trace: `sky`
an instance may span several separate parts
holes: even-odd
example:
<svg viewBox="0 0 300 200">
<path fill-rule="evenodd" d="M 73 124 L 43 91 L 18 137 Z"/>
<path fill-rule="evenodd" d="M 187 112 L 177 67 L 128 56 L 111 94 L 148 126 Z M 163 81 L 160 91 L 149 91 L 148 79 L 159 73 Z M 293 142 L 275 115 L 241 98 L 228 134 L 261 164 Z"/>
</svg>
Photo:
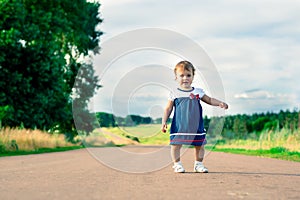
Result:
<svg viewBox="0 0 300 200">
<path fill-rule="evenodd" d="M 275 112 L 288 109 L 298 109 L 300 104 L 299 70 L 300 62 L 300 0 L 214 0 L 210 1 L 196 0 L 181 1 L 177 0 L 100 0 L 101 6 L 100 12 L 103 22 L 99 27 L 104 33 L 100 43 L 101 49 L 98 55 L 94 56 L 94 65 L 102 86 L 92 100 L 89 107 L 94 111 L 100 111 L 109 112 L 117 115 L 138 114 L 155 118 L 161 116 L 168 99 L 168 94 L 174 83 L 173 69 L 177 62 L 184 59 L 188 59 L 197 66 L 194 86 L 203 88 L 207 95 L 223 100 L 229 104 L 229 109 L 225 111 L 210 106 L 204 105 L 204 113 L 209 116 L 216 115 L 248 114 L 266 112 Z M 192 43 L 198 45 L 193 50 Z M 154 27 L 158 34 L 152 32 Z M 199 57 L 193 55 L 197 53 Z"/>
</svg>

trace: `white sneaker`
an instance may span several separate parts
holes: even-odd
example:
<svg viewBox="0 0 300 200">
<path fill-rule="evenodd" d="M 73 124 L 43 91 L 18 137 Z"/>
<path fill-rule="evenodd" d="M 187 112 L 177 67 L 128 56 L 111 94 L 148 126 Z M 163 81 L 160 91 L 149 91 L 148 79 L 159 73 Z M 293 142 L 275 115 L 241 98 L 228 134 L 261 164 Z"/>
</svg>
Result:
<svg viewBox="0 0 300 200">
<path fill-rule="evenodd" d="M 184 173 L 185 171 L 185 170 L 182 164 L 181 163 L 177 163 L 173 165 L 174 172 L 177 173 Z"/>
<path fill-rule="evenodd" d="M 203 173 L 208 173 L 208 169 L 204 166 L 202 162 L 197 162 L 199 161 L 195 162 L 194 167 L 194 172 Z"/>
</svg>

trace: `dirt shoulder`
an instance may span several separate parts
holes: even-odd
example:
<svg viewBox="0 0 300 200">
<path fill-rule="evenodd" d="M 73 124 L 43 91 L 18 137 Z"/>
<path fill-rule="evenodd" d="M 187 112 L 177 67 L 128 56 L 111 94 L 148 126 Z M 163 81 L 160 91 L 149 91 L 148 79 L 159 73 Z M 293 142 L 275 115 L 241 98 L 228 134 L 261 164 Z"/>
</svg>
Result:
<svg viewBox="0 0 300 200">
<path fill-rule="evenodd" d="M 188 173 L 180 174 L 174 174 L 170 164 L 159 170 L 151 172 L 135 174 L 122 172 L 106 166 L 92 156 L 87 149 L 81 149 L 72 151 L 34 155 L 7 157 L 0 158 L 0 189 L 1 199 L 52 199 L 156 199 L 217 199 L 300 199 L 300 163 L 273 159 L 214 152 L 209 153 L 206 157 L 205 163 L 210 172 L 207 174 L 192 173 L 193 157 L 193 149 L 188 149 L 182 157 L 182 161 Z M 123 146 L 120 150 L 145 154 L 157 151 L 158 147 L 131 147 L 130 150 Z M 134 165 L 134 162 L 129 162 L 122 161 L 124 165 Z M 162 155 L 162 159 L 166 158 Z"/>
</svg>

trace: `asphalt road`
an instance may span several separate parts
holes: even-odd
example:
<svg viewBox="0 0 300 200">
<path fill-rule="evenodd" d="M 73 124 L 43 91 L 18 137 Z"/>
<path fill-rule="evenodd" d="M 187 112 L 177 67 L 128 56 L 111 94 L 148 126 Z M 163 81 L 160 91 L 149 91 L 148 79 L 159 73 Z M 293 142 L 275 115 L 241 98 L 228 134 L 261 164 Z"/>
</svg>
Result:
<svg viewBox="0 0 300 200">
<path fill-rule="evenodd" d="M 208 174 L 192 173 L 193 161 L 193 150 L 189 149 L 182 155 L 182 160 L 187 172 L 183 174 L 175 174 L 168 159 L 168 148 L 154 147 L 134 147 L 97 148 L 76 150 L 64 152 L 22 156 L 6 157 L 0 158 L 0 196 L 2 200 L 20 199 L 24 200 L 31 199 L 48 200 L 58 199 L 62 200 L 69 199 L 163 199 L 253 199 L 300 199 L 300 163 L 266 158 L 211 152 L 206 156 L 205 164 L 209 170 Z M 114 159 L 103 162 L 101 155 L 111 155 Z M 120 153 L 119 157 L 115 155 L 122 151 L 128 154 L 132 154 L 132 158 L 128 158 Z M 146 157 L 146 161 L 134 158 L 139 156 Z M 154 158 L 146 156 L 153 153 Z"/>
</svg>

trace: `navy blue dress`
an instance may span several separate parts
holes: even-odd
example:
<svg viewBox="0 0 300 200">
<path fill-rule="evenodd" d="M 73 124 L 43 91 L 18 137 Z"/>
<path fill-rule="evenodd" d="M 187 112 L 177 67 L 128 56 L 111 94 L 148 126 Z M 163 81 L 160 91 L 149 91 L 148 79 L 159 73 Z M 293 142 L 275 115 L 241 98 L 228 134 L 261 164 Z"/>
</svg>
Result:
<svg viewBox="0 0 300 200">
<path fill-rule="evenodd" d="M 171 98 L 174 103 L 174 115 L 172 121 L 170 132 L 170 144 L 172 145 L 177 144 L 181 144 L 199 146 L 206 144 L 206 131 L 204 128 L 202 113 L 202 107 L 199 100 L 203 97 L 204 93 L 202 89 L 198 88 L 193 88 L 192 90 L 186 91 L 178 89 L 170 94 Z"/>
</svg>

